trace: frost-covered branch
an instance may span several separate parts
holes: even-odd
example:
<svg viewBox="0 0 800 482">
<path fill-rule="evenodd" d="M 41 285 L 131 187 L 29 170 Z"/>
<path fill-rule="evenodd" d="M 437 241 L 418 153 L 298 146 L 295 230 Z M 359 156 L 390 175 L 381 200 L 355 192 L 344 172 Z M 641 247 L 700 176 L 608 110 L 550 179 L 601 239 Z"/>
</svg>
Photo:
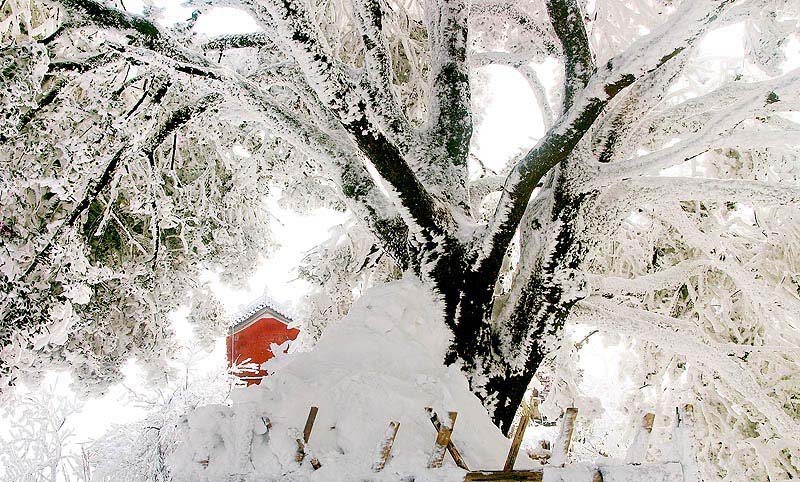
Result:
<svg viewBox="0 0 800 482">
<path fill-rule="evenodd" d="M 212 105 L 222 99 L 217 95 L 208 95 L 193 103 L 180 108 L 170 113 L 165 121 L 156 127 L 153 131 L 138 148 L 139 150 L 134 149 L 129 140 L 112 155 L 99 177 L 87 187 L 85 194 L 75 205 L 63 223 L 58 227 L 45 245 L 32 259 L 31 263 L 23 274 L 22 279 L 26 278 L 36 269 L 43 257 L 48 255 L 55 241 L 64 231 L 73 227 L 77 221 L 97 198 L 100 193 L 108 187 L 115 175 L 118 167 L 125 158 L 137 155 L 151 157 L 155 149 L 176 129 L 183 125 L 193 117 L 202 113 Z"/>
<path fill-rule="evenodd" d="M 391 60 L 387 45 L 387 40 L 383 33 L 383 14 L 379 0 L 354 0 L 353 4 L 365 51 L 365 62 L 362 86 L 366 95 L 365 100 L 374 117 L 381 123 L 382 128 L 393 142 L 397 143 L 403 152 L 408 152 L 411 147 L 412 137 L 411 127 L 405 117 L 394 93 L 393 82 L 394 75 L 391 64 Z"/>
<path fill-rule="evenodd" d="M 389 140 L 369 119 L 367 106 L 340 68 L 325 50 L 318 37 L 318 30 L 311 22 L 305 6 L 294 0 L 276 1 L 269 2 L 267 7 L 284 42 L 291 52 L 321 101 L 338 118 L 344 129 L 359 148 L 372 163 L 378 172 L 395 190 L 404 208 L 408 211 L 413 222 L 424 229 L 440 232 L 453 222 L 411 170 L 398 147 Z"/>
<path fill-rule="evenodd" d="M 605 299 L 591 297 L 577 303 L 574 315 L 596 326 L 610 328 L 616 331 L 626 332 L 679 354 L 714 371 L 726 380 L 729 386 L 739 392 L 741 396 L 749 399 L 757 408 L 779 431 L 791 439 L 800 440 L 800 433 L 792 420 L 781 407 L 781 402 L 767 395 L 760 383 L 756 373 L 745 363 L 737 362 L 735 357 L 730 356 L 729 352 L 741 352 L 739 348 L 728 348 L 694 335 L 695 327 L 687 321 L 647 311 L 626 307 Z M 620 320 L 625 325 L 620 327 Z"/>
<path fill-rule="evenodd" d="M 589 83 L 572 106 L 531 150 L 518 161 L 507 178 L 502 196 L 491 222 L 487 227 L 483 239 L 478 245 L 478 260 L 497 259 L 504 253 L 525 211 L 532 192 L 547 172 L 567 158 L 586 132 L 590 129 L 607 104 L 621 92 L 642 77 L 657 70 L 697 40 L 714 20 L 721 9 L 729 2 L 717 1 L 707 5 L 683 6 L 682 11 L 673 15 L 671 21 L 657 32 L 636 43 L 629 51 L 610 61 L 593 75 Z"/>
<path fill-rule="evenodd" d="M 759 145 L 779 148 L 793 145 L 793 136 L 785 134 L 786 129 L 770 131 L 768 125 L 755 129 L 742 127 L 745 121 L 756 120 L 782 111 L 793 110 L 799 107 L 794 101 L 800 90 L 800 70 L 796 69 L 784 75 L 765 81 L 746 84 L 732 83 L 703 96 L 677 105 L 662 112 L 655 113 L 639 122 L 633 132 L 639 134 L 648 126 L 670 126 L 673 135 L 682 134 L 678 141 L 667 147 L 600 167 L 600 174 L 594 182 L 594 187 L 599 187 L 609 180 L 656 174 L 662 169 L 676 165 L 710 150 L 721 148 L 746 148 Z M 600 161 L 610 160 L 611 154 L 606 157 L 601 154 Z"/>
<path fill-rule="evenodd" d="M 150 49 L 182 62 L 190 62 L 191 55 L 183 48 L 179 46 L 170 36 L 164 33 L 154 24 L 149 20 L 141 16 L 132 15 L 107 6 L 94 0 L 63 0 L 59 3 L 75 14 L 100 27 L 115 29 L 130 32 L 135 42 L 143 47 Z"/>
<path fill-rule="evenodd" d="M 800 186 L 736 179 L 719 179 L 691 177 L 643 176 L 626 180 L 620 185 L 627 196 L 627 201 L 636 204 L 646 204 L 657 205 L 679 201 L 698 201 L 755 203 L 757 205 L 789 205 L 800 202 Z M 620 186 L 612 186 L 612 190 L 616 189 Z"/>
<path fill-rule="evenodd" d="M 268 34 L 261 32 L 253 33 L 228 35 L 217 37 L 203 44 L 201 48 L 206 51 L 221 51 L 240 48 L 258 48 L 256 49 L 266 48 L 270 50 L 277 50 L 275 44 L 270 38 Z"/>
<path fill-rule="evenodd" d="M 293 115 L 262 92 L 253 82 L 239 78 L 241 85 L 248 94 L 253 107 L 263 112 L 273 129 L 298 149 L 319 160 L 326 168 L 327 175 L 331 176 L 345 197 L 354 214 L 366 224 L 399 266 L 406 267 L 409 261 L 405 240 L 408 228 L 395 208 L 381 191 L 363 164 L 360 153 L 338 143 L 325 132 Z"/>
<path fill-rule="evenodd" d="M 430 0 L 425 4 L 429 42 L 431 50 L 431 80 L 428 127 L 432 152 L 437 163 L 447 162 L 462 169 L 466 166 L 469 144 L 472 133 L 472 117 L 470 107 L 470 91 L 469 78 L 466 63 L 468 27 L 468 6 L 464 0 Z M 463 186 L 464 180 L 459 182 Z"/>
<path fill-rule="evenodd" d="M 565 71 L 564 104 L 566 110 L 570 108 L 577 93 L 586 86 L 594 70 L 594 63 L 583 21 L 582 14 L 576 0 L 547 0 L 547 8 L 551 23 L 560 42 L 564 57 Z"/>
</svg>

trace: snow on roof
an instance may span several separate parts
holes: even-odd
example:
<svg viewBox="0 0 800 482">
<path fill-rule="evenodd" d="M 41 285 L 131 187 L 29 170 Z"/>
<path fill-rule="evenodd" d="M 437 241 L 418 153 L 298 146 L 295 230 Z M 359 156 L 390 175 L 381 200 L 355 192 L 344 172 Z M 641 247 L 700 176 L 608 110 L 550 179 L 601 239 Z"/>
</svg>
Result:
<svg viewBox="0 0 800 482">
<path fill-rule="evenodd" d="M 293 320 L 293 314 L 266 294 L 258 298 L 242 309 L 233 317 L 230 327 L 231 331 L 235 332 L 247 325 L 263 313 L 267 312 L 273 315 L 281 321 L 289 325 Z"/>
</svg>

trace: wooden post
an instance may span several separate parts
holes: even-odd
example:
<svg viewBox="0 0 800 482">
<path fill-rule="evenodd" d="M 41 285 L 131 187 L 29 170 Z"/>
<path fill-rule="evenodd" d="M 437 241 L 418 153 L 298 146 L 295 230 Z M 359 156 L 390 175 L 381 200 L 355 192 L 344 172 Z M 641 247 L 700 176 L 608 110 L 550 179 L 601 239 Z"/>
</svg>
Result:
<svg viewBox="0 0 800 482">
<path fill-rule="evenodd" d="M 311 408 L 304 427 L 302 439 L 298 438 L 296 439 L 297 445 L 296 461 L 301 464 L 305 458 L 306 454 L 306 445 L 309 441 L 314 422 L 318 411 L 318 407 L 312 406 Z M 316 470 L 320 468 L 321 464 L 318 459 L 312 457 L 310 461 L 312 467 Z"/>
<path fill-rule="evenodd" d="M 530 411 L 527 404 L 523 401 L 521 405 L 521 412 L 520 417 L 504 466 L 504 471 L 512 471 L 520 448 L 524 435 L 524 434 L 530 419 Z"/>
<path fill-rule="evenodd" d="M 308 443 L 315 419 L 317 415 L 318 411 L 318 407 L 312 406 L 310 409 L 304 429 L 303 434 L 303 438 L 304 442 Z"/>
<path fill-rule="evenodd" d="M 448 446 L 457 416 L 457 412 L 448 412 L 448 418 L 441 424 L 437 433 L 437 437 L 434 449 L 432 452 L 428 462 L 428 468 L 438 468 L 442 466 L 444 456 Z"/>
<path fill-rule="evenodd" d="M 626 457 L 627 462 L 632 463 L 642 463 L 646 457 L 646 455 L 649 445 L 649 439 L 652 431 L 655 414 L 647 412 L 643 417 L 640 428 L 635 435 L 632 443 L 628 450 Z"/>
<path fill-rule="evenodd" d="M 552 454 L 551 449 L 551 443 L 547 440 L 538 440 L 539 449 L 535 451 L 529 450 L 527 455 L 533 460 L 538 461 L 542 464 L 547 463 Z"/>
<path fill-rule="evenodd" d="M 538 390 L 533 388 L 531 395 L 529 406 L 529 415 L 530 419 L 537 423 L 543 423 L 543 418 L 539 410 L 539 406 L 540 402 Z"/>
<path fill-rule="evenodd" d="M 693 438 L 694 416 L 694 409 L 692 404 L 687 404 L 676 409 L 676 426 L 674 436 L 681 464 L 683 468 L 685 482 L 696 482 L 700 480 L 699 470 L 697 466 L 695 450 Z"/>
<path fill-rule="evenodd" d="M 378 447 L 378 453 L 373 465 L 372 470 L 375 472 L 380 472 L 385 466 L 389 458 L 400 424 L 399 422 L 391 421 L 385 433 L 384 437 Z"/>
<path fill-rule="evenodd" d="M 571 407 L 566 409 L 563 418 L 560 432 L 556 440 L 553 445 L 550 461 L 551 464 L 561 466 L 568 462 L 568 455 L 574 428 L 574 423 L 578 412 L 577 408 Z"/>
<path fill-rule="evenodd" d="M 447 445 L 447 449 L 457 466 L 465 470 L 470 471 L 465 461 L 451 438 Z M 430 406 L 425 408 L 429 415 L 429 418 L 437 432 L 441 429 L 441 424 L 437 415 Z"/>
</svg>

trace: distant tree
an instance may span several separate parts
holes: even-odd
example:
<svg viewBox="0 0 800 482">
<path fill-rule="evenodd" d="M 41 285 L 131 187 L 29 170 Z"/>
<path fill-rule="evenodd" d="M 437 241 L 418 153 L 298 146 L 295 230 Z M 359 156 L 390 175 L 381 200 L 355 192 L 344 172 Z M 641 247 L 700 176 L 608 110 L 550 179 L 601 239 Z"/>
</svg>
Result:
<svg viewBox="0 0 800 482">
<path fill-rule="evenodd" d="M 80 410 L 81 404 L 73 398 L 55 393 L 54 388 L 46 385 L 34 392 L 16 394 L 13 399 L 5 401 L 10 410 L 4 414 L 4 429 L 0 436 L 0 479 L 9 481 L 24 482 L 90 481 L 90 472 L 85 453 L 75 439 L 74 431 L 70 424 L 70 418 Z"/>
<path fill-rule="evenodd" d="M 142 420 L 114 426 L 87 447 L 87 457 L 92 470 L 92 480 L 98 482 L 163 482 L 174 480 L 167 459 L 180 440 L 182 422 L 191 411 L 201 405 L 226 402 L 234 379 L 220 367 L 205 373 L 198 373 L 184 361 L 182 373 L 164 387 L 141 387 L 129 389 L 128 400 L 148 413 Z"/>
<path fill-rule="evenodd" d="M 84 379 L 102 379 L 126 353 L 157 361 L 168 345 L 164 312 L 179 302 L 202 266 L 217 265 L 234 274 L 270 237 L 256 207 L 268 179 L 281 186 L 294 205 L 328 205 L 350 211 L 379 252 L 367 269 L 411 270 L 441 291 L 454 340 L 446 363 L 458 362 L 497 424 L 507 430 L 534 373 L 559 341 L 568 318 L 648 342 L 646 364 L 662 362 L 661 350 L 676 358 L 652 376 L 662 379 L 680 377 L 704 405 L 698 408 L 711 434 L 733 433 L 722 450 L 737 460 L 763 460 L 764 474 L 797 474 L 798 325 L 800 273 L 798 242 L 798 70 L 788 70 L 786 53 L 797 39 L 800 4 L 794 0 L 660 0 L 588 2 L 553 0 L 516 3 L 454 0 L 415 2 L 275 0 L 203 3 L 186 22 L 163 27 L 158 9 L 146 3 L 142 16 L 91 0 L 48 3 L 8 0 L 3 5 L 4 68 L 2 173 L 2 362 L 8 378 L 41 359 L 72 364 Z M 538 100 L 546 134 L 501 173 L 492 173 L 470 154 L 473 123 L 471 72 L 485 65 L 511 66 L 524 76 Z M 193 32 L 194 21 L 220 4 L 244 10 L 260 27 L 257 33 L 207 39 Z M 738 27 L 745 44 L 741 65 L 710 71 L 697 46 L 711 32 Z M 336 282 L 340 293 L 361 274 L 349 273 Z"/>
</svg>

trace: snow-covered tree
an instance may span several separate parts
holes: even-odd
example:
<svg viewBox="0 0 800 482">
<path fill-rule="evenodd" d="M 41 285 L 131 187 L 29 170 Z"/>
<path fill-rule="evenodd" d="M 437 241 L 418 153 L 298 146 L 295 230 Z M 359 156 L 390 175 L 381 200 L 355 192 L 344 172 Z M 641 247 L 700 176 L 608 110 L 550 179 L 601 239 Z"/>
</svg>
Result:
<svg viewBox="0 0 800 482">
<path fill-rule="evenodd" d="M 0 438 L 0 477 L 4 480 L 23 482 L 53 482 L 65 480 L 89 481 L 91 472 L 85 452 L 75 439 L 72 417 L 80 410 L 82 404 L 73 398 L 56 392 L 55 387 L 46 385 L 34 391 L 15 394 L 12 400 L 5 400 L 10 409 L 3 417 L 4 430 Z"/>
<path fill-rule="evenodd" d="M 265 221 L 257 218 L 257 200 L 269 178 L 309 204 L 349 209 L 372 245 L 400 271 L 409 270 L 434 284 L 442 295 L 454 340 L 446 362 L 459 363 L 497 424 L 507 429 L 535 371 L 560 342 L 565 322 L 581 322 L 638 340 L 646 380 L 682 388 L 683 396 L 695 398 L 710 441 L 703 449 L 709 461 L 725 456 L 777 477 L 797 477 L 798 464 L 798 275 L 798 76 L 789 53 L 797 51 L 800 5 L 794 0 L 493 1 L 239 0 L 194 4 L 190 19 L 173 25 L 159 21 L 161 9 L 147 2 L 140 15 L 94 0 L 33 1 L 9 0 L 3 4 L 3 136 L 2 357 L 5 374 L 13 378 L 42 355 L 74 365 L 87 378 L 105 378 L 104 367 L 128 353 L 156 361 L 166 348 L 163 314 L 185 292 L 199 266 L 212 263 L 239 274 L 242 260 L 268 240 Z M 510 66 L 528 81 L 547 132 L 499 175 L 470 155 L 475 106 L 470 95 L 475 72 L 487 65 Z M 194 23 L 220 5 L 241 10 L 258 26 L 257 32 L 210 38 L 195 33 Z M 719 65 L 700 56 L 703 39 L 733 29 L 744 43 L 737 65 Z M 337 294 L 355 285 L 358 269 L 339 276 Z M 362 263 L 323 259 L 336 269 L 351 270 Z M 361 241 L 347 252 L 373 257 Z M 331 306 L 348 300 L 331 295 Z"/>
<path fill-rule="evenodd" d="M 86 451 L 92 471 L 92 481 L 142 482 L 163 482 L 174 479 L 166 460 L 178 442 L 181 428 L 187 413 L 202 405 L 212 403 L 223 403 L 228 396 L 234 379 L 227 371 L 219 367 L 206 373 L 198 373 L 191 365 L 191 357 L 184 353 L 182 374 L 165 387 L 134 387 L 129 390 L 129 401 L 148 413 L 143 419 L 135 422 L 115 426 L 89 445 Z"/>
</svg>

